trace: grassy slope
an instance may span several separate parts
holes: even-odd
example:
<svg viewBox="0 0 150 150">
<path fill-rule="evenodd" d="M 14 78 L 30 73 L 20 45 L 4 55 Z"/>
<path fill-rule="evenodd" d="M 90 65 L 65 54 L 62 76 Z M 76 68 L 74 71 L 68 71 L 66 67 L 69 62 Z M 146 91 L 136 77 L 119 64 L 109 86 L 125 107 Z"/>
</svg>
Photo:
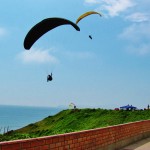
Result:
<svg viewBox="0 0 150 150">
<path fill-rule="evenodd" d="M 41 121 L 38 122 L 34 124 L 31 124 L 21 129 L 17 130 L 18 132 L 25 133 L 37 133 L 41 131 L 45 133 L 46 135 L 49 134 L 54 134 L 67 132 L 74 131 L 78 131 L 83 130 L 90 129 L 107 126 L 112 125 L 120 124 L 128 122 L 132 122 L 134 121 L 150 119 L 150 111 L 116 111 L 112 110 L 94 109 L 79 109 L 75 111 L 71 110 L 65 110 L 59 113 L 54 116 L 50 116 Z"/>
<path fill-rule="evenodd" d="M 69 132 L 84 130 L 90 129 L 119 124 L 123 124 L 124 123 L 150 119 L 150 110 L 140 111 L 117 111 L 113 110 L 95 109 L 77 109 L 76 111 L 72 110 L 64 110 L 57 114 L 53 116 L 50 116 L 40 121 L 33 124 L 29 124 L 29 125 L 23 128 L 17 130 L 5 136 L 12 136 L 10 139 L 22 138 L 35 137 L 49 135 L 64 133 Z M 2 137 L 0 140 L 3 140 Z M 7 140 L 7 138 L 4 139 Z M 15 134 L 15 138 L 14 137 Z"/>
</svg>

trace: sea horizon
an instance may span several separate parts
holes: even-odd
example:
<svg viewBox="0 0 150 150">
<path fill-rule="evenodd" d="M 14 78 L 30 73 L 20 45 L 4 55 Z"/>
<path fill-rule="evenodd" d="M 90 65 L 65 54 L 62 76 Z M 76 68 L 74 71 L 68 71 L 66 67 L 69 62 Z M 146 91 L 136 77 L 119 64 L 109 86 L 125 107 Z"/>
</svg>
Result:
<svg viewBox="0 0 150 150">
<path fill-rule="evenodd" d="M 31 106 L 13 105 L 0 105 L 0 133 L 5 133 L 11 130 L 15 130 L 23 127 L 28 125 L 32 123 L 38 122 L 38 121 L 42 120 L 47 117 L 50 116 L 57 114 L 59 112 L 65 108 L 60 107 L 56 107 L 38 106 Z"/>
</svg>

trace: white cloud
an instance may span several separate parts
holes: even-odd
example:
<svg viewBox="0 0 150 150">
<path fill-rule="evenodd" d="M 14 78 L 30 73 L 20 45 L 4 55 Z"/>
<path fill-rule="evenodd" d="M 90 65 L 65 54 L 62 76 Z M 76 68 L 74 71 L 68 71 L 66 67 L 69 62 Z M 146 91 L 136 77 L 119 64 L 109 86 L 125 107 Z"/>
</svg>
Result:
<svg viewBox="0 0 150 150">
<path fill-rule="evenodd" d="M 100 3 L 99 0 L 85 0 L 85 3 L 92 4 L 96 4 Z"/>
<path fill-rule="evenodd" d="M 144 22 L 146 23 L 134 24 L 133 24 L 125 29 L 124 30 L 122 33 L 121 35 L 120 33 L 120 38 L 121 38 L 128 41 L 129 46 L 126 47 L 128 48 L 126 48 L 128 52 L 135 53 L 141 55 L 145 55 L 150 53 L 150 43 L 149 45 L 150 37 L 150 22 Z"/>
<path fill-rule="evenodd" d="M 95 54 L 91 52 L 86 51 L 74 52 L 67 51 L 66 53 L 65 51 L 65 55 L 69 58 L 74 59 L 72 58 L 79 59 L 90 59 L 96 56 L 95 55 Z"/>
<path fill-rule="evenodd" d="M 50 55 L 51 50 L 47 50 L 46 48 L 46 50 L 40 49 L 31 48 L 31 50 L 26 51 L 28 50 L 21 52 L 18 56 L 19 60 L 20 59 L 25 63 L 57 63 L 59 62 L 57 58 L 51 54 Z"/>
<path fill-rule="evenodd" d="M 131 21 L 134 22 L 142 22 L 149 21 L 150 19 L 150 15 L 149 15 L 145 13 L 136 12 L 126 17 L 126 19 Z"/>
<path fill-rule="evenodd" d="M 0 28 L 0 37 L 5 36 L 7 33 L 6 29 L 1 27 Z"/>
<path fill-rule="evenodd" d="M 135 4 L 130 0 L 103 0 L 103 4 L 101 8 L 107 11 L 108 11 L 109 16 L 113 16 L 111 17 L 115 16 L 118 16 L 119 14 L 120 13 L 125 11 L 129 8 L 134 6 Z"/>
<path fill-rule="evenodd" d="M 112 17 L 117 16 L 122 12 L 124 12 L 129 8 L 133 7 L 136 4 L 132 1 L 134 0 L 85 0 L 85 3 L 93 4 L 97 4 L 96 9 L 100 11 L 104 11 L 102 10 L 106 11 L 107 14 Z"/>
<path fill-rule="evenodd" d="M 130 26 L 124 29 L 122 33 L 120 35 L 121 38 L 134 42 L 145 41 L 150 40 L 150 23 L 148 22 L 149 23 L 134 24 L 133 24 Z"/>
<path fill-rule="evenodd" d="M 120 16 L 130 21 L 135 22 L 139 22 L 146 21 L 150 19 L 150 11 L 149 7 L 150 5 L 150 1 L 148 0 L 140 1 L 142 0 L 84 0 L 85 3 L 89 4 L 93 4 L 95 6 L 95 10 L 103 13 L 105 17 L 111 17 Z"/>
<path fill-rule="evenodd" d="M 104 15 L 104 17 L 116 17 L 118 16 L 126 21 L 124 25 L 128 24 L 128 27 L 124 27 L 122 33 L 118 36 L 127 43 L 126 44 L 125 49 L 133 53 L 137 53 L 140 55 L 145 55 L 149 53 L 150 45 L 149 43 L 150 39 L 150 11 L 149 7 L 150 5 L 150 1 L 148 0 L 140 1 L 142 0 L 92 0 L 85 0 L 85 2 L 91 4 L 95 5 L 95 10 L 102 12 Z"/>
<path fill-rule="evenodd" d="M 150 44 L 148 43 L 143 43 L 145 44 L 141 44 L 137 45 L 139 44 L 135 45 L 131 45 L 126 48 L 126 51 L 132 54 L 136 54 L 142 56 L 149 54 L 150 54 Z"/>
</svg>

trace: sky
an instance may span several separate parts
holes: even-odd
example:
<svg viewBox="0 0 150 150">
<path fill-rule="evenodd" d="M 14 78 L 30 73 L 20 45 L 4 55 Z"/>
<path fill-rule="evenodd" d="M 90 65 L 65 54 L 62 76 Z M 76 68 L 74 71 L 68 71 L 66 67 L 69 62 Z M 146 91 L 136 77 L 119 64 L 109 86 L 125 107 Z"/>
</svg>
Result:
<svg viewBox="0 0 150 150">
<path fill-rule="evenodd" d="M 68 107 L 71 102 L 81 108 L 85 107 L 94 108 L 108 108 L 112 109 L 123 106 L 128 104 L 133 105 L 140 109 L 146 108 L 150 101 L 150 13 L 150 0 L 139 0 L 60 0 L 62 1 L 54 0 L 0 0 L 0 87 L 0 105 L 42 106 L 51 107 Z M 96 14 L 87 17 L 81 20 L 78 24 L 80 31 L 76 31 L 71 25 L 66 25 L 60 26 L 46 33 L 34 43 L 30 50 L 25 50 L 23 45 L 24 39 L 30 29 L 36 24 L 46 18 L 56 17 L 65 18 L 75 23 L 78 17 L 84 13 L 91 10 L 101 13 L 102 17 Z M 53 72 L 53 80 L 47 83 L 47 75 Z M 88 36 L 92 35 L 92 41 Z"/>
</svg>

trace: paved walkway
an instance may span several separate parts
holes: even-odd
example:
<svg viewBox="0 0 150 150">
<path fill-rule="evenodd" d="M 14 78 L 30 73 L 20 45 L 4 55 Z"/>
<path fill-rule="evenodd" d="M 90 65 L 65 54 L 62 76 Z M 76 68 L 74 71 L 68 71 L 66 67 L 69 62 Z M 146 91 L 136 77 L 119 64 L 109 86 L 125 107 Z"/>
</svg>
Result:
<svg viewBox="0 0 150 150">
<path fill-rule="evenodd" d="M 146 138 L 146 139 L 140 141 L 130 145 L 123 148 L 122 150 L 150 150 L 150 138 Z"/>
</svg>

